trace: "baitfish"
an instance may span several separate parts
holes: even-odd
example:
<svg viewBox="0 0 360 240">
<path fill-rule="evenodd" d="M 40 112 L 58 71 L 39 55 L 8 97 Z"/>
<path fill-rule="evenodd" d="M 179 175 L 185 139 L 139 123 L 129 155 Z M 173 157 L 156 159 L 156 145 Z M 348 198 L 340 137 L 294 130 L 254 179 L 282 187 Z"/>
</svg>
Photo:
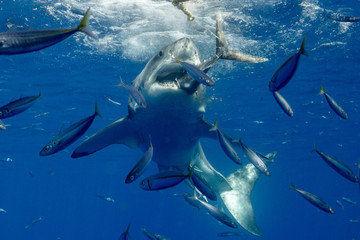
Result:
<svg viewBox="0 0 360 240">
<path fill-rule="evenodd" d="M 2 162 L 13 162 L 13 159 L 12 159 L 8 157 L 7 158 L 1 159 L 0 160 Z"/>
<path fill-rule="evenodd" d="M 321 89 L 320 94 L 324 94 L 325 97 L 329 105 L 334 112 L 342 118 L 346 120 L 347 118 L 348 120 L 348 116 L 347 114 L 337 102 L 329 95 L 325 92 L 322 85 L 321 84 Z"/>
<path fill-rule="evenodd" d="M 293 189 L 296 191 L 304 198 L 312 204 L 318 208 L 328 213 L 334 214 L 335 212 L 331 207 L 320 198 L 317 196 L 311 193 L 295 188 L 293 184 L 291 184 L 291 189 Z"/>
<path fill-rule="evenodd" d="M 307 55 L 306 51 L 305 50 L 305 45 L 306 35 L 303 40 L 299 51 L 288 59 L 280 66 L 272 77 L 269 83 L 269 88 L 271 92 L 279 91 L 281 89 L 288 83 L 295 73 L 298 66 L 299 60 L 301 55 Z"/>
<path fill-rule="evenodd" d="M 42 220 L 42 217 L 39 217 L 39 218 L 32 221 L 24 227 L 26 228 L 24 229 L 28 229 L 29 228 L 34 224 Z"/>
<path fill-rule="evenodd" d="M 1 208 L 0 209 L 0 213 L 6 213 L 6 210 L 5 210 Z"/>
<path fill-rule="evenodd" d="M 88 26 L 88 21 L 90 14 L 90 7 L 86 12 L 83 18 L 80 23 L 76 28 L 66 29 L 35 30 L 24 31 L 4 32 L 0 33 L 0 54 L 7 55 L 19 54 L 31 52 L 40 50 L 44 48 L 49 47 L 69 37 L 75 33 L 80 31 L 86 34 L 91 37 L 96 39 L 96 37 L 91 31 Z"/>
<path fill-rule="evenodd" d="M 153 154 L 153 146 L 150 139 L 150 145 L 149 149 L 145 152 L 141 158 L 134 167 L 129 173 L 126 178 L 125 182 L 126 184 L 130 183 L 134 181 L 143 173 L 150 162 L 152 158 Z"/>
<path fill-rule="evenodd" d="M 208 131 L 216 131 L 218 136 L 219 141 L 222 148 L 226 155 L 237 164 L 241 165 L 242 163 L 241 159 L 237 153 L 233 148 L 230 143 L 225 137 L 222 133 L 218 128 L 218 121 L 216 120 L 213 128 L 212 128 Z"/>
<path fill-rule="evenodd" d="M 190 194 L 186 192 L 180 195 L 183 196 L 184 200 L 192 206 L 198 209 L 198 211 L 201 207 L 201 204 Z M 178 195 L 177 193 L 176 195 Z"/>
<path fill-rule="evenodd" d="M 344 206 L 340 200 L 336 200 L 336 202 L 339 206 L 340 207 L 343 209 L 344 209 Z"/>
<path fill-rule="evenodd" d="M 169 188 L 174 186 L 180 183 L 187 178 L 191 176 L 192 173 L 186 174 L 180 171 L 167 171 L 165 172 L 161 172 L 159 173 L 146 178 L 140 183 L 140 187 L 145 190 L 150 190 L 148 191 L 155 190 L 159 190 Z"/>
<path fill-rule="evenodd" d="M 241 236 L 244 234 L 240 232 L 220 232 L 222 233 L 218 233 L 217 236 L 220 237 L 230 237 Z"/>
<path fill-rule="evenodd" d="M 110 197 L 107 197 L 103 195 L 96 194 L 97 197 L 106 201 L 113 202 L 115 202 L 115 200 Z"/>
<path fill-rule="evenodd" d="M 154 240 L 168 240 L 170 239 L 166 238 L 159 234 L 155 234 L 151 232 L 145 228 L 141 228 L 141 229 L 143 232 L 149 239 Z"/>
<path fill-rule="evenodd" d="M 95 117 L 97 116 L 101 117 L 101 116 L 98 111 L 97 104 L 95 104 L 95 110 L 94 114 L 77 122 L 73 124 L 68 128 L 63 131 L 50 141 L 40 152 L 40 156 L 46 156 L 54 154 L 59 151 L 64 149 L 75 141 L 82 136 L 91 125 Z"/>
<path fill-rule="evenodd" d="M 191 77 L 198 82 L 207 86 L 214 86 L 214 82 L 202 71 L 199 68 L 192 64 L 185 62 L 179 60 L 176 55 L 174 55 L 177 63 L 180 63 L 182 66 Z"/>
<path fill-rule="evenodd" d="M 120 235 L 119 240 L 130 240 L 131 239 L 129 233 L 130 224 L 129 224 L 125 232 L 124 232 Z"/>
<path fill-rule="evenodd" d="M 3 119 L 8 118 L 14 116 L 23 112 L 33 105 L 35 101 L 36 100 L 41 97 L 41 93 L 40 91 L 39 95 L 35 96 L 22 97 L 7 104 L 1 107 L 0 108 L 0 119 Z"/>
<path fill-rule="evenodd" d="M 201 174 L 201 173 L 194 170 L 191 176 L 191 180 L 195 187 L 204 195 L 209 199 L 213 201 L 216 201 L 217 199 L 216 193 L 215 192 L 211 186 Z"/>
<path fill-rule="evenodd" d="M 293 111 L 291 107 L 282 95 L 280 95 L 280 93 L 276 91 L 275 92 L 274 90 L 273 95 L 275 99 L 282 109 L 288 116 L 293 117 Z"/>
<path fill-rule="evenodd" d="M 342 197 L 343 200 L 349 203 L 356 205 L 357 203 L 357 202 L 351 199 L 346 197 Z"/>
<path fill-rule="evenodd" d="M 124 84 L 121 77 L 120 78 L 120 82 L 119 86 L 123 86 L 124 87 L 129 91 L 131 95 L 137 103 L 138 104 L 145 108 L 147 107 L 146 101 L 144 97 L 140 91 L 133 87 L 128 85 Z"/>
<path fill-rule="evenodd" d="M 266 165 L 262 159 L 250 148 L 244 144 L 241 140 L 241 137 L 238 138 L 240 139 L 232 141 L 238 143 L 242 148 L 250 159 L 253 164 L 259 171 L 268 176 L 270 176 L 271 175 Z"/>
<path fill-rule="evenodd" d="M 209 214 L 224 224 L 232 228 L 236 228 L 238 227 L 236 223 L 223 211 L 210 204 L 203 201 L 194 196 L 194 199 L 198 199 L 196 200 L 206 209 Z"/>
<path fill-rule="evenodd" d="M 337 172 L 343 176 L 344 177 L 353 182 L 359 182 L 359 181 L 358 177 L 354 174 L 352 170 L 342 162 L 336 158 L 318 150 L 316 147 L 315 143 L 314 145 L 314 150 L 313 148 L 312 152 L 317 152 L 326 163 Z"/>
<path fill-rule="evenodd" d="M 6 130 L 6 127 L 4 123 L 0 120 L 0 129 L 2 130 Z"/>
<path fill-rule="evenodd" d="M 339 22 L 358 22 L 360 21 L 360 17 L 350 16 L 346 16 L 338 14 L 332 13 L 325 14 L 327 15 L 325 16 L 329 19 Z"/>
</svg>

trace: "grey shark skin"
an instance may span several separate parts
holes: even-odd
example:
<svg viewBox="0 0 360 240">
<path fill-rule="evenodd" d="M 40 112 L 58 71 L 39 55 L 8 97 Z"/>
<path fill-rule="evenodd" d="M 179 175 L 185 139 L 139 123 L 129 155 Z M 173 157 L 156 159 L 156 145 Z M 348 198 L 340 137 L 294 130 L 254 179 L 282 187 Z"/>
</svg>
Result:
<svg viewBox="0 0 360 240">
<path fill-rule="evenodd" d="M 220 173 L 214 169 L 208 161 L 203 151 L 199 139 L 204 138 L 218 139 L 216 132 L 209 131 L 213 126 L 203 120 L 206 104 L 206 86 L 192 79 L 174 59 L 174 54 L 181 60 L 195 65 L 202 71 L 206 72 L 221 58 L 232 60 L 243 61 L 243 54 L 228 49 L 221 28 L 221 18 L 217 17 L 217 43 L 216 56 L 201 63 L 198 50 L 192 41 L 187 38 L 182 38 L 160 50 L 147 64 L 143 70 L 131 84 L 142 93 L 147 103 L 147 109 L 142 108 L 130 95 L 128 106 L 128 116 L 118 120 L 96 133 L 79 145 L 71 156 L 75 158 L 91 154 L 112 144 L 123 144 L 133 148 L 140 148 L 144 152 L 148 149 L 149 137 L 150 135 L 154 150 L 152 160 L 157 163 L 160 171 L 167 171 L 172 170 L 185 171 L 190 163 L 202 171 L 202 176 L 222 198 L 228 210 L 243 227 L 254 235 L 262 235 L 256 224 L 250 200 L 250 194 L 261 173 L 250 163 L 234 173 L 227 179 Z M 259 62 L 267 59 L 246 55 L 246 61 Z M 241 182 L 245 186 L 238 186 L 236 182 Z M 231 141 L 230 137 L 226 136 Z"/>
</svg>

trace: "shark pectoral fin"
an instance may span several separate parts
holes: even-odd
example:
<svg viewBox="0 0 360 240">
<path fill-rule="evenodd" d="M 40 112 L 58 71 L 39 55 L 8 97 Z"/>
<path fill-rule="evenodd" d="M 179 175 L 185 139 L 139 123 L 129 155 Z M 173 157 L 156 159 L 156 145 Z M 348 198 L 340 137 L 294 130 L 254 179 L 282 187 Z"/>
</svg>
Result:
<svg viewBox="0 0 360 240">
<path fill-rule="evenodd" d="M 88 155 L 93 153 L 104 148 L 104 147 L 108 146 L 112 144 L 124 144 L 131 148 L 135 148 L 139 146 L 140 139 L 137 134 L 135 129 L 134 124 L 129 118 L 125 117 L 116 121 L 108 126 L 99 131 L 87 139 L 78 146 L 75 150 L 71 156 L 72 158 L 76 158 Z"/>
<path fill-rule="evenodd" d="M 237 51 L 230 49 L 226 41 L 222 28 L 222 21 L 221 17 L 218 13 L 216 16 L 216 37 L 217 35 L 216 42 L 216 55 L 221 58 L 224 59 L 232 60 L 242 62 L 254 63 L 258 63 L 268 61 L 268 59 L 267 58 L 257 57 Z"/>
<path fill-rule="evenodd" d="M 233 190 L 228 191 L 224 191 L 220 193 L 220 195 L 225 205 L 229 211 L 240 225 L 248 231 L 253 234 L 257 236 L 263 236 L 259 229 L 256 223 L 250 197 L 253 188 L 261 173 L 251 164 L 247 164 L 247 165 L 239 169 L 230 175 L 227 179 Z"/>
</svg>

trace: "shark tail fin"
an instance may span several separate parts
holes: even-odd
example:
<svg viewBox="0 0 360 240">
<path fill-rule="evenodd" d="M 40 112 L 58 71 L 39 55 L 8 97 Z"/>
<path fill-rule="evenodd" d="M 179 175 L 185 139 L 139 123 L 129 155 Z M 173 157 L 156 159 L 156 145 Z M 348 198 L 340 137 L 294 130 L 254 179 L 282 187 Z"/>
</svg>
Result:
<svg viewBox="0 0 360 240">
<path fill-rule="evenodd" d="M 90 16 L 90 8 L 88 8 L 88 9 L 84 15 L 80 23 L 77 28 L 80 31 L 84 33 L 90 37 L 94 39 L 97 39 L 97 36 L 93 33 L 88 25 L 88 21 Z"/>
<path fill-rule="evenodd" d="M 258 63 L 268 61 L 268 59 L 266 58 L 252 56 L 241 52 L 230 49 L 226 41 L 223 31 L 222 26 L 223 22 L 221 17 L 219 13 L 216 16 L 216 54 L 219 58 L 237 61 L 242 62 L 254 63 Z"/>
</svg>

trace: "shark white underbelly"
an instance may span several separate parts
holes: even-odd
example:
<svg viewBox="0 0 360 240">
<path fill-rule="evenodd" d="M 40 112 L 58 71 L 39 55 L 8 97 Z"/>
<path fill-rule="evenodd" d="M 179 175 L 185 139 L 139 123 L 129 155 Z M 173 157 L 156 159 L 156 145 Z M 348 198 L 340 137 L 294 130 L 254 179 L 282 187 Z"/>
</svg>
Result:
<svg viewBox="0 0 360 240">
<path fill-rule="evenodd" d="M 133 82 L 132 86 L 140 91 L 146 100 L 148 106 L 144 109 L 130 97 L 128 106 L 129 112 L 128 116 L 115 122 L 96 133 L 78 146 L 71 157 L 79 157 L 91 154 L 111 144 L 124 144 L 133 148 L 141 148 L 144 152 L 149 148 L 150 137 L 154 148 L 153 159 L 158 165 L 160 170 L 186 170 L 190 163 L 195 164 L 196 168 L 201 170 L 202 174 L 208 183 L 218 192 L 227 208 L 234 218 L 247 230 L 255 235 L 262 236 L 256 224 L 250 198 L 251 191 L 261 173 L 251 164 L 246 165 L 226 178 L 213 168 L 207 160 L 200 143 L 201 138 L 217 139 L 217 133 L 209 131 L 212 126 L 204 120 L 206 104 L 206 86 L 200 84 L 192 79 L 175 60 L 175 54 L 180 60 L 196 65 L 206 73 L 220 58 L 239 61 L 254 62 L 262 62 L 268 59 L 255 57 L 229 49 L 222 32 L 221 21 L 217 16 L 217 47 L 215 57 L 204 62 L 200 61 L 198 50 L 192 41 L 187 38 L 183 38 L 161 49 L 147 64 L 143 70 Z"/>
</svg>

